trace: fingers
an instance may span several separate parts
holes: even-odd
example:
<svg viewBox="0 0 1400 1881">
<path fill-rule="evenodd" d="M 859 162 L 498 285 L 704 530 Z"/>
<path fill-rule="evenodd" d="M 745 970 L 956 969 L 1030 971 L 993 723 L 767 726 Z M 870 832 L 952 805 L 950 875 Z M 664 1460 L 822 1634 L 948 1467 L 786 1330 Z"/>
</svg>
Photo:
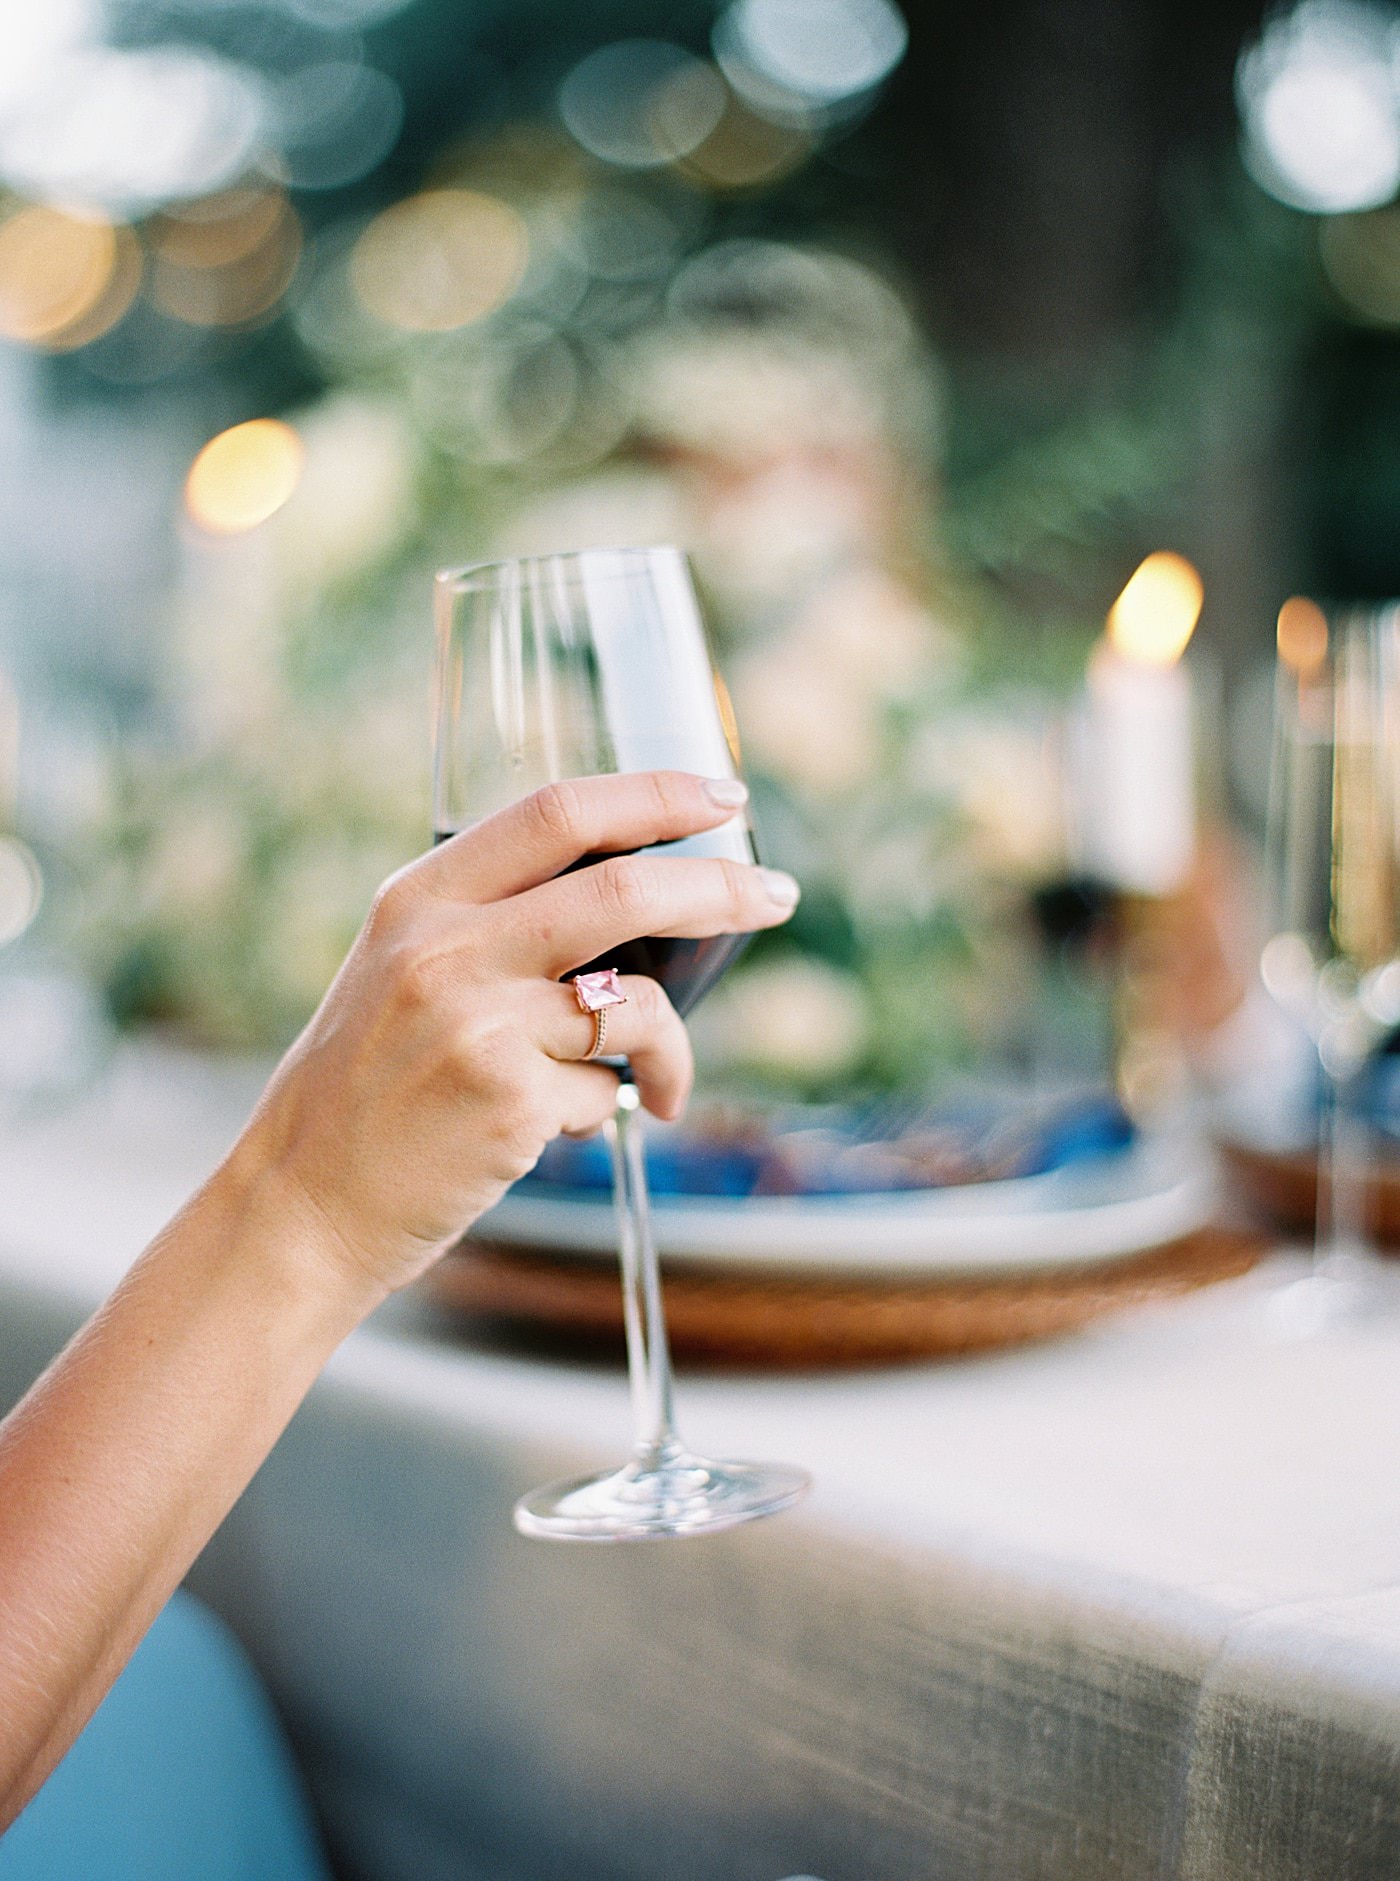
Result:
<svg viewBox="0 0 1400 1881">
<path fill-rule="evenodd" d="M 651 771 L 567 780 L 548 786 L 453 837 L 414 867 L 441 894 L 477 903 L 499 900 L 544 883 L 586 855 L 629 851 L 709 830 L 731 819 L 747 799 L 747 788 L 737 779 L 706 779 L 681 771 Z"/>
<path fill-rule="evenodd" d="M 627 1003 L 606 1008 L 605 1056 L 627 1057 L 644 1104 L 654 1114 L 669 1120 L 681 1115 L 693 1082 L 693 1056 L 686 1028 L 660 986 L 648 977 L 625 975 L 619 982 Z M 540 981 L 530 983 L 528 1016 L 522 1018 L 542 1048 L 555 1060 L 581 1062 L 593 1047 L 596 1027 L 594 1015 L 580 1009 L 571 986 Z"/>
<path fill-rule="evenodd" d="M 748 933 L 782 924 L 793 914 L 800 892 L 792 876 L 732 860 L 647 855 L 616 856 L 534 888 L 510 902 L 503 933 L 519 968 L 554 980 L 632 939 L 647 936 L 705 937 L 726 933 Z"/>
<path fill-rule="evenodd" d="M 560 1133 L 572 1136 L 590 1136 L 613 1115 L 617 1104 L 618 1082 L 617 1073 L 605 1067 L 591 1064 L 557 1064 L 551 1068 L 552 1093 L 558 1114 Z"/>
</svg>

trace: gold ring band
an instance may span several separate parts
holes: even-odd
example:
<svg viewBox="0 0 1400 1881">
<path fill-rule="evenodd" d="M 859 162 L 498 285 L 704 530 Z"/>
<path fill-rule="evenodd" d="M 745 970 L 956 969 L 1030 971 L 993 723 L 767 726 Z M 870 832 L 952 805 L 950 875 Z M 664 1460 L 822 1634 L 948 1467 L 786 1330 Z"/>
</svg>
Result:
<svg viewBox="0 0 1400 1881">
<path fill-rule="evenodd" d="M 608 1010 L 606 1006 L 595 1009 L 592 1015 L 594 1020 L 594 1039 L 589 1050 L 584 1056 L 584 1063 L 602 1055 L 605 1043 L 607 1027 Z"/>
<path fill-rule="evenodd" d="M 577 1003 L 582 1010 L 591 1014 L 594 1020 L 594 1037 L 590 1050 L 584 1054 L 584 1062 L 600 1057 L 604 1050 L 607 1027 L 607 1008 L 627 1003 L 627 996 L 622 990 L 617 970 L 609 966 L 574 975 L 571 981 Z"/>
</svg>

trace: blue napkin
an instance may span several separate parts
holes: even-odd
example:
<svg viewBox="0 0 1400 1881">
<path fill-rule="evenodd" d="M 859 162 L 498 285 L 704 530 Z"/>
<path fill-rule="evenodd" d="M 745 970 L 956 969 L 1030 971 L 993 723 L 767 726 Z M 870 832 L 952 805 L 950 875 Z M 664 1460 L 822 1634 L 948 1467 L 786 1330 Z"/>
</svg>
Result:
<svg viewBox="0 0 1400 1881">
<path fill-rule="evenodd" d="M 651 1129 L 646 1144 L 648 1177 L 653 1196 L 661 1198 L 876 1194 L 955 1186 L 970 1182 L 1036 1175 L 1123 1151 L 1135 1140 L 1134 1126 L 1113 1095 L 1104 1092 L 1076 1097 L 1045 1109 L 985 1101 L 929 1110 L 876 1105 L 784 1112 L 708 1131 L 703 1128 Z M 586 1192 L 604 1199 L 611 1191 L 611 1163 L 604 1141 L 560 1139 L 550 1145 L 534 1171 L 517 1188 L 526 1193 Z"/>
</svg>

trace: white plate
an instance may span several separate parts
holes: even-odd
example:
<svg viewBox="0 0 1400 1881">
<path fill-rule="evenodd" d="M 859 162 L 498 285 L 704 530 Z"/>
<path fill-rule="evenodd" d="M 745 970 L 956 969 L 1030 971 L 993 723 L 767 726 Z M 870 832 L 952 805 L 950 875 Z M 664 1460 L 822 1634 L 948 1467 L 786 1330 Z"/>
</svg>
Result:
<svg viewBox="0 0 1400 1881">
<path fill-rule="evenodd" d="M 1038 1176 L 939 1189 L 842 1196 L 733 1198 L 657 1196 L 652 1209 L 655 1237 L 662 1256 L 720 1267 L 892 1276 L 1016 1273 L 1125 1258 L 1190 1234 L 1211 1220 L 1216 1200 L 1215 1168 L 1198 1142 L 1150 1138 L 1125 1151 Z M 596 1190 L 551 1194 L 511 1192 L 478 1223 L 480 1238 L 503 1246 L 565 1250 L 585 1257 L 616 1258 L 616 1238 L 611 1199 Z"/>
</svg>

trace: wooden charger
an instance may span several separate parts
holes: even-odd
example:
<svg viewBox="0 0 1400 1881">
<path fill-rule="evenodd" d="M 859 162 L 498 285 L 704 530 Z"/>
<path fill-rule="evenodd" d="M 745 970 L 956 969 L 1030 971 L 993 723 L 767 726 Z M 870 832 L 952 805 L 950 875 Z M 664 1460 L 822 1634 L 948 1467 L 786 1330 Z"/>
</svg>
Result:
<svg viewBox="0 0 1400 1881">
<path fill-rule="evenodd" d="M 1212 1228 L 1129 1257 L 1033 1272 L 883 1280 L 726 1270 L 669 1260 L 664 1263 L 667 1320 L 673 1352 L 684 1361 L 776 1367 L 853 1366 L 970 1352 L 1066 1333 L 1106 1314 L 1177 1295 L 1247 1272 L 1263 1252 L 1263 1237 L 1236 1229 Z M 509 1249 L 469 1239 L 440 1262 L 423 1283 L 440 1306 L 518 1334 L 531 1331 L 579 1348 L 621 1348 L 621 1292 L 616 1268 L 563 1251 Z"/>
</svg>

